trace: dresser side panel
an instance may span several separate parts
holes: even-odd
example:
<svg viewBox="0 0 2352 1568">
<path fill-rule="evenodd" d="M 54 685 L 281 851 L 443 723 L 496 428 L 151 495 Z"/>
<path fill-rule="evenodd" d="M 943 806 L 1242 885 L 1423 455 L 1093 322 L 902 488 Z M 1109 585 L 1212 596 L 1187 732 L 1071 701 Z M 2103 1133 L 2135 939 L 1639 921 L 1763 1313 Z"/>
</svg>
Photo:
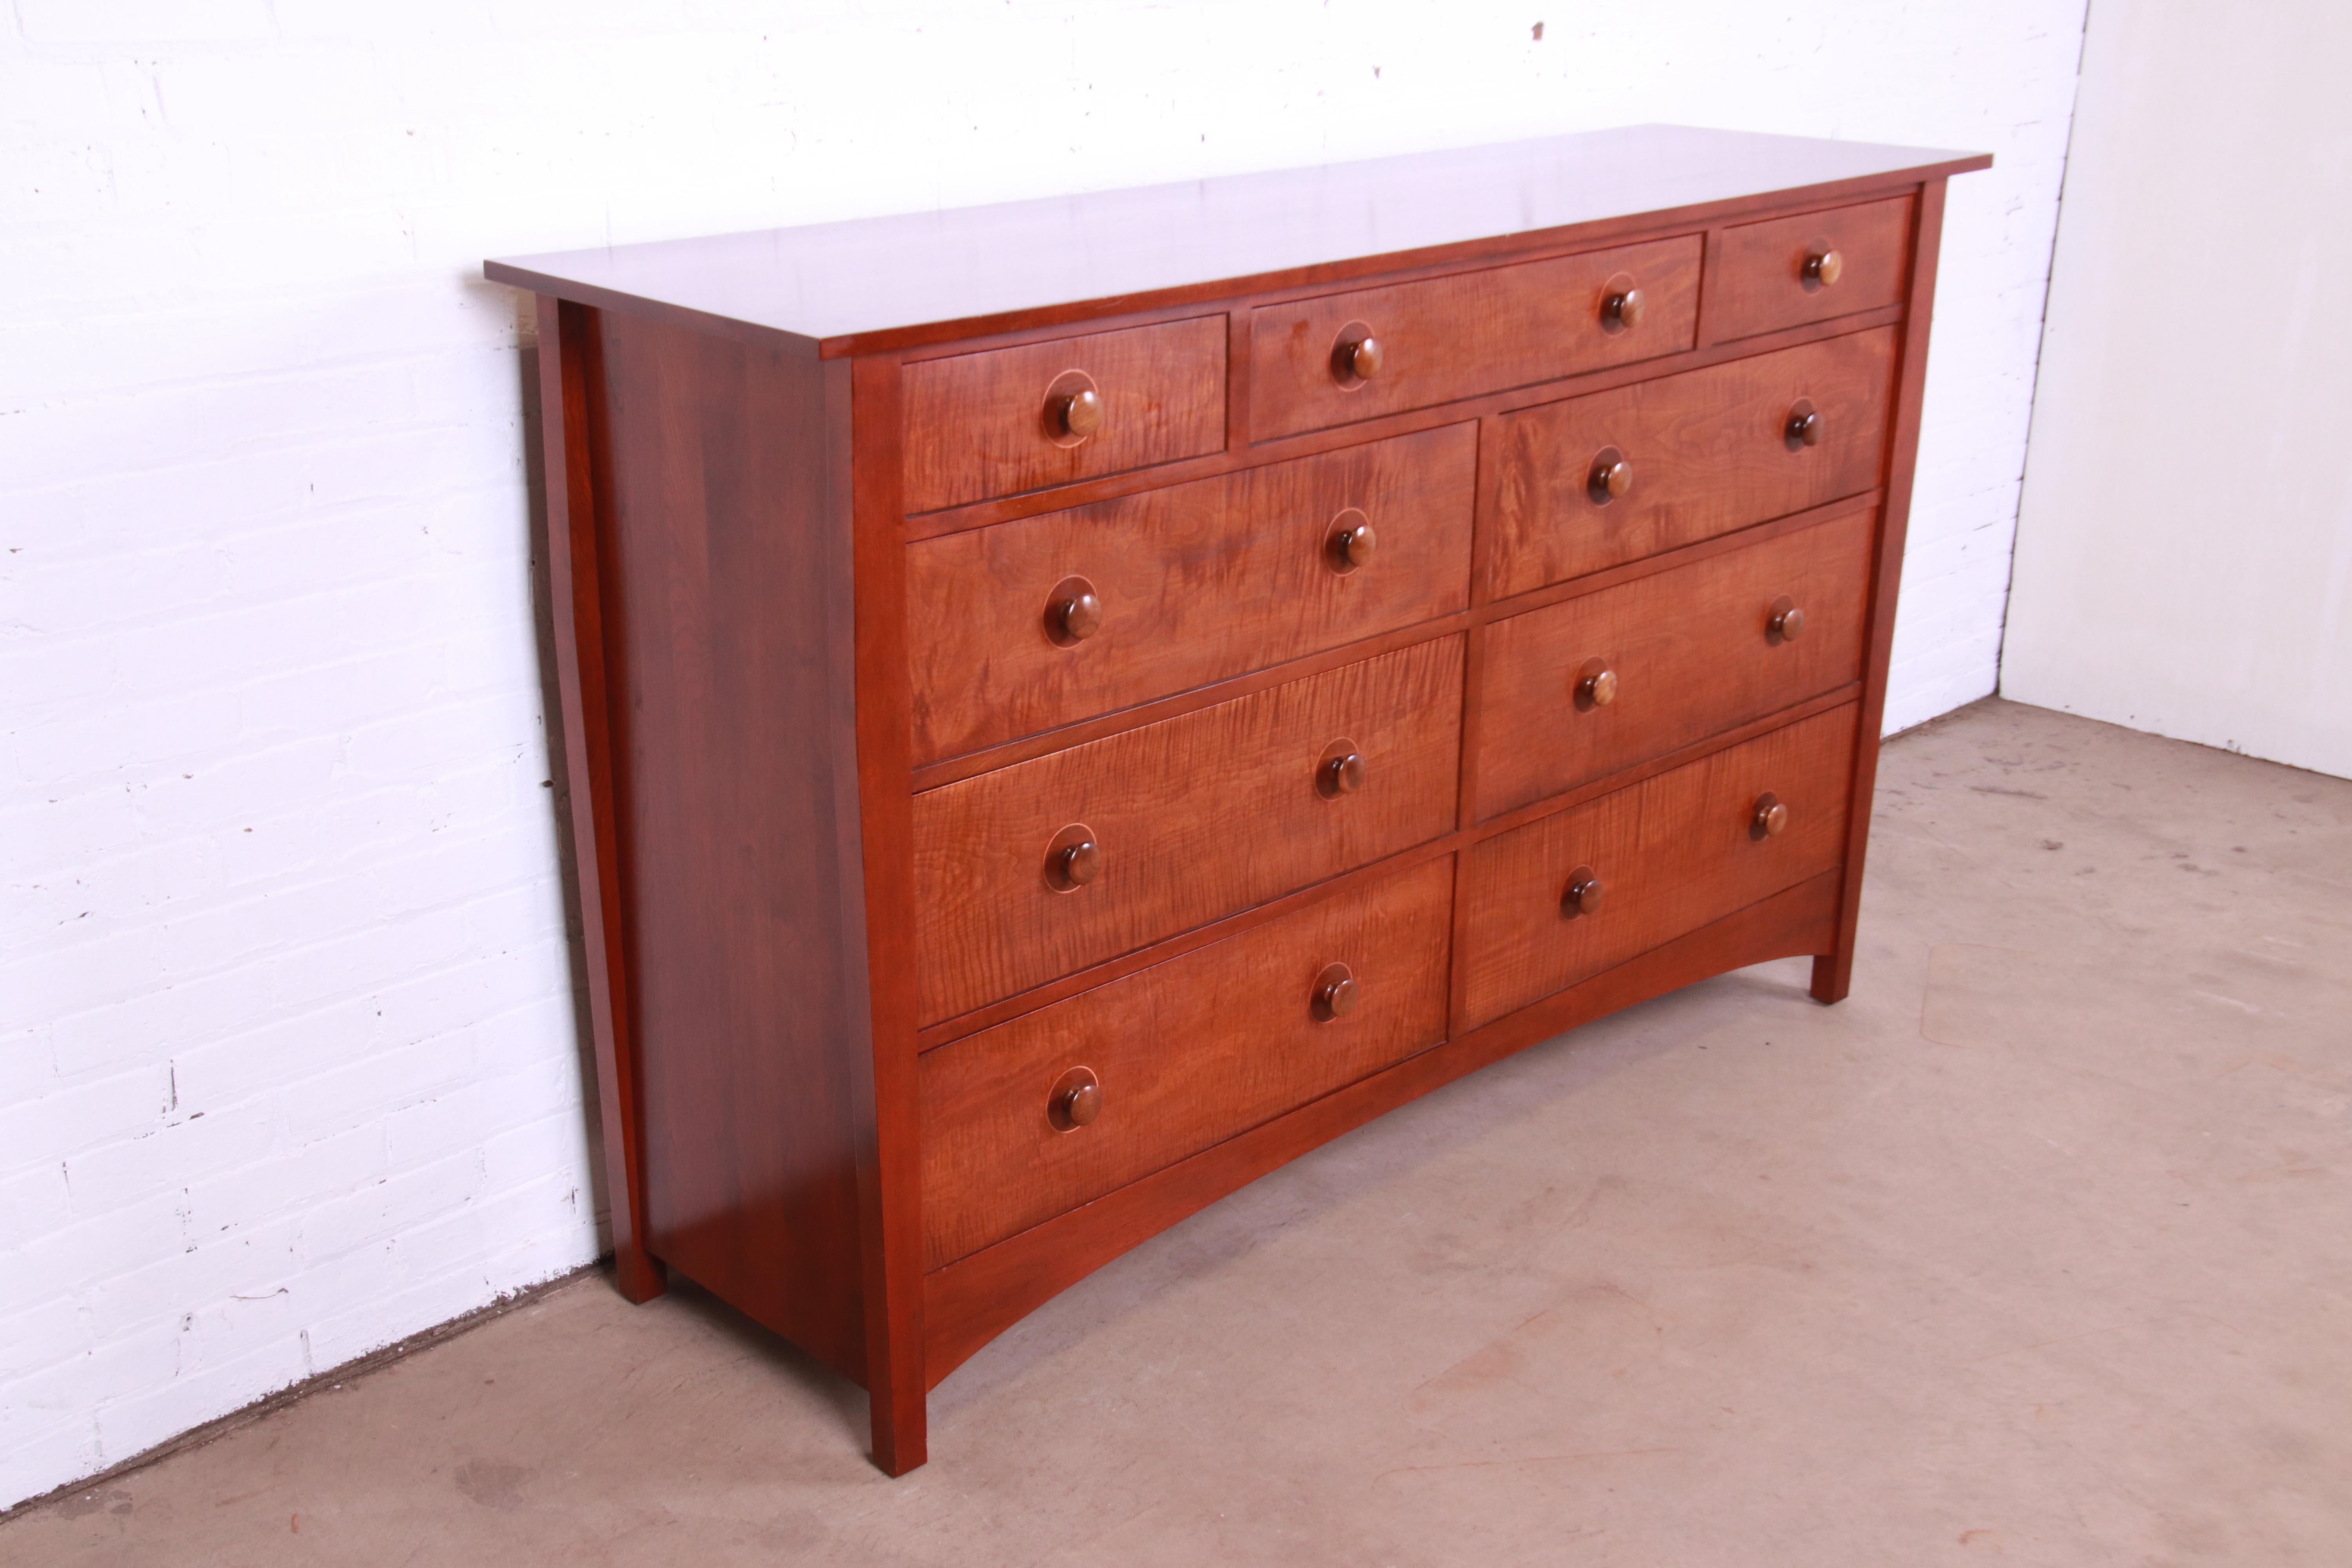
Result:
<svg viewBox="0 0 2352 1568">
<path fill-rule="evenodd" d="M 853 1377 L 865 1373 L 852 1055 L 867 1036 L 848 640 L 851 554 L 838 421 L 828 421 L 825 372 L 810 343 L 733 340 L 608 312 L 601 315 L 596 416 L 609 658 L 614 670 L 616 793 L 633 1026 L 642 1082 L 649 1246 L 657 1257 Z"/>
</svg>

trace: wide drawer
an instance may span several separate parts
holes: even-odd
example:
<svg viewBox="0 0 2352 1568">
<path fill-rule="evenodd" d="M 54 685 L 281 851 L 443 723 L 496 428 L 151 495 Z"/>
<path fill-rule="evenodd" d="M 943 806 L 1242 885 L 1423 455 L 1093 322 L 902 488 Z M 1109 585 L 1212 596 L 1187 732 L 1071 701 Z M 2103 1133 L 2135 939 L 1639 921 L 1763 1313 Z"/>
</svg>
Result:
<svg viewBox="0 0 2352 1568">
<path fill-rule="evenodd" d="M 908 587 L 915 759 L 926 763 L 1279 663 L 1458 610 L 1467 603 L 1476 428 L 1465 424 L 921 542 L 909 546 Z M 1070 607 L 1085 604 L 1085 619 L 1070 620 Z"/>
<path fill-rule="evenodd" d="M 902 379 L 904 509 L 922 512 L 1219 451 L 1225 447 L 1226 317 L 1215 315 L 922 361 L 906 365 Z M 1071 415 L 1067 398 L 1089 391 L 1095 402 Z"/>
<path fill-rule="evenodd" d="M 1889 328 L 1844 336 L 1507 415 L 1490 423 L 1493 442 L 1486 482 L 1495 538 L 1489 566 L 1490 594 L 1502 598 L 1870 489 L 1881 483 L 1895 349 L 1895 331 Z"/>
<path fill-rule="evenodd" d="M 918 795 L 913 814 L 919 1012 L 923 1025 L 938 1022 L 1446 833 L 1455 823 L 1463 650 L 1461 638 L 1449 636 Z M 1363 760 L 1353 788 L 1339 788 L 1331 763 L 1352 754 Z"/>
<path fill-rule="evenodd" d="M 1836 867 L 1843 861 L 1853 764 L 1856 706 L 1851 703 L 1477 845 L 1466 852 L 1464 937 L 1466 1023 L 1481 1025 Z M 1768 831 L 1775 805 L 1782 809 L 1780 832 Z"/>
<path fill-rule="evenodd" d="M 1476 802 L 1481 819 L 1547 797 L 1859 679 L 1875 510 L 1864 510 L 1496 623 L 1488 628 L 1476 752 Z M 1796 637 L 1785 636 L 1790 610 L 1802 613 Z"/>
<path fill-rule="evenodd" d="M 1076 1206 L 1436 1044 L 1444 1036 L 1453 860 L 1444 857 L 926 1054 L 919 1067 L 926 1268 L 935 1268 Z M 1072 1121 L 1071 1091 L 1091 1085 L 1093 1098 Z M 1328 1000 L 1341 979 L 1352 982 L 1337 1013 Z"/>
<path fill-rule="evenodd" d="M 1703 240 L 1692 236 L 1260 307 L 1251 313 L 1250 432 L 1258 440 L 1543 382 L 1691 348 L 1695 334 Z M 1379 344 L 1381 363 L 1369 380 L 1354 374 L 1349 347 L 1368 334 Z M 1636 321 L 1630 327 L 1611 311 L 1610 301 L 1631 291 L 1640 294 Z"/>
<path fill-rule="evenodd" d="M 1904 297 L 1912 228 L 1913 198 L 1905 196 L 1731 227 L 1724 231 L 1722 247 L 1708 274 L 1708 331 L 1711 341 L 1723 342 L 1895 304 Z"/>
</svg>

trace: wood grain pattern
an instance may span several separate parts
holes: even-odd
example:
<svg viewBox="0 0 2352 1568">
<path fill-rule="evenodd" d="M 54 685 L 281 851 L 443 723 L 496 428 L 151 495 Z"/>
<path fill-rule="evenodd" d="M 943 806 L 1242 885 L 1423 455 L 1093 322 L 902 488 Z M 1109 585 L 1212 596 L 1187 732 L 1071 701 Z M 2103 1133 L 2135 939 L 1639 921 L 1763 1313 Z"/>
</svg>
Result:
<svg viewBox="0 0 2352 1568">
<path fill-rule="evenodd" d="M 907 536 L 911 541 L 936 537 L 1280 461 L 1328 452 L 1610 390 L 1660 377 L 1901 322 L 1905 311 L 1900 304 L 1828 321 L 1787 329 L 1728 345 L 1706 345 L 1659 358 L 1578 374 L 1568 379 L 1401 413 L 1251 445 L 1244 430 L 1230 437 L 1227 450 L 1134 471 L 1074 481 L 1053 489 L 917 514 L 908 519 Z M 1228 397 L 1228 419 L 1238 421 L 1245 397 L 1247 343 L 1235 357 Z"/>
<path fill-rule="evenodd" d="M 914 841 L 919 1017 L 926 1026 L 1442 835 L 1454 826 L 1462 662 L 1461 639 L 1448 637 L 916 796 Z M 1100 879 L 1075 892 L 1055 892 L 1042 875 L 1045 850 L 1062 826 L 1087 824 L 1104 848 Z M 1370 783 L 1360 793 L 1328 800 L 1316 788 L 1314 770 L 1328 743 L 1350 738 L 1370 763 Z"/>
<path fill-rule="evenodd" d="M 629 1023 L 625 891 L 621 885 L 612 735 L 611 687 L 604 642 L 601 555 L 590 421 L 593 312 L 543 295 L 537 301 L 546 533 L 569 834 L 576 869 L 591 1037 L 597 1066 L 599 1119 L 618 1289 L 632 1302 L 648 1301 L 667 1289 L 666 1268 L 648 1250 L 640 1075 Z"/>
<path fill-rule="evenodd" d="M 854 1017 L 840 1042 L 849 1075 L 861 1230 L 859 1253 L 872 1454 L 878 1468 L 895 1477 L 923 1463 L 927 1453 L 921 1244 L 920 1132 L 913 995 L 904 978 L 913 963 L 912 808 L 905 785 L 910 767 L 904 548 L 901 541 L 900 377 L 896 363 L 871 360 L 828 362 L 830 453 L 848 453 L 850 471 L 840 482 L 850 506 L 855 576 L 853 622 L 854 682 L 846 696 L 856 739 L 854 786 L 857 832 L 841 838 L 845 881 L 863 893 L 862 905 L 845 908 L 845 938 L 864 938 L 864 1030 Z"/>
<path fill-rule="evenodd" d="M 1476 755 L 1477 816 L 1485 819 L 1860 679 L 1874 514 L 1862 511 L 1495 624 L 1488 628 Z M 1574 700 L 1580 670 L 1595 658 L 1620 679 L 1615 700 L 1603 708 Z M 1771 604 L 1781 594 L 1794 598 L 1809 617 L 1800 638 L 1783 642 L 1768 635 Z"/>
<path fill-rule="evenodd" d="M 1695 235 L 1256 308 L 1251 314 L 1251 437 L 1263 440 L 1689 350 L 1695 340 L 1702 239 Z M 1343 388 L 1331 374 L 1331 353 L 1340 331 L 1353 321 L 1367 324 L 1386 348 L 1386 363 L 1376 378 Z M 1619 274 L 1629 276 L 1648 299 L 1641 324 L 1617 332 L 1604 330 L 1601 311 L 1606 286 Z"/>
<path fill-rule="evenodd" d="M 1463 929 L 1466 1021 L 1479 1026 L 1837 866 L 1843 853 L 1855 710 L 1850 704 L 1478 845 L 1468 851 Z M 1565 919 L 1560 908 L 1570 872 L 1590 867 L 1606 889 L 1597 911 Z M 1750 831 L 1752 804 L 1766 790 L 1777 794 L 1792 813 L 1790 828 L 1776 837 L 1759 837 Z"/>
<path fill-rule="evenodd" d="M 603 542 L 604 638 L 612 675 L 616 813 L 634 1037 L 643 1088 L 648 1239 L 656 1255 L 853 1377 L 866 1375 L 849 1043 L 865 1035 L 862 904 L 842 847 L 856 841 L 856 798 L 844 786 L 854 747 L 845 617 L 851 603 L 849 511 L 834 485 L 826 375 L 813 350 L 749 345 L 627 315 L 597 319 L 590 414 Z"/>
<path fill-rule="evenodd" d="M 714 331 L 781 331 L 817 341 L 827 357 L 883 352 L 1300 286 L 1322 286 L 1427 264 L 1478 266 L 1509 255 L 1557 251 L 1568 236 L 1607 241 L 1624 231 L 1674 225 L 1693 232 L 1712 222 L 1794 205 L 1828 205 L 1990 163 L 1986 155 L 1653 125 L 956 210 L 919 212 L 787 229 L 595 248 L 488 263 L 489 278 L 587 303 L 653 313 Z"/>
<path fill-rule="evenodd" d="M 1488 558 L 1489 594 L 1506 597 L 1870 489 L 1880 482 L 1892 397 L 1896 334 L 1885 327 L 1502 416 L 1492 421 L 1486 481 L 1494 533 Z M 1633 473 L 1630 491 L 1601 504 L 1588 488 L 1595 455 L 1611 447 L 1621 452 Z M 1815 405 L 1826 432 L 1819 446 L 1791 447 L 1784 437 L 1790 408 L 1801 397 Z"/>
<path fill-rule="evenodd" d="M 1453 870 L 1450 858 L 1429 862 L 923 1056 L 921 1067 L 927 1268 L 938 1267 L 1144 1175 L 1402 1058 L 1444 1037 Z M 1067 1068 L 1089 1067 L 1100 1077 L 1103 1110 L 1091 1125 L 1064 1131 L 1048 1119 L 1048 1090 Z M 1312 1005 L 1316 976 L 1333 961 L 1349 964 L 1360 984 L 1360 1003 L 1345 1017 L 1318 1017 Z"/>
<path fill-rule="evenodd" d="M 1214 315 L 913 363 L 904 369 L 904 506 L 920 512 L 1217 451 L 1224 446 L 1225 318 Z M 1104 402 L 1102 429 L 1077 445 L 1056 445 L 1043 419 L 1049 389 L 1068 370 L 1090 375 Z"/>
<path fill-rule="evenodd" d="M 1895 417 L 1889 429 L 1885 513 L 1873 565 L 1864 684 L 1853 759 L 1853 816 L 1849 834 L 1834 943 L 1816 960 L 1811 994 L 1824 1004 L 1843 1000 L 1850 987 L 1863 876 L 1913 482 L 1916 472 L 1931 313 L 1946 195 L 1944 181 L 1929 181 L 1917 200 L 1908 288 L 1914 306 L 1905 325 Z"/>
<path fill-rule="evenodd" d="M 915 757 L 925 763 L 1362 639 L 1457 610 L 1466 604 L 1475 426 L 1462 425 L 910 544 L 907 570 Z M 1092 584 L 1105 608 L 1102 628 L 1081 642 L 1056 644 L 1042 615 L 1056 584 L 1076 574 Z M 1347 508 L 1360 510 L 1378 533 L 1374 559 L 1351 572 L 1334 571 L 1328 544 L 1336 517 Z"/>
<path fill-rule="evenodd" d="M 1913 197 L 1900 197 L 1725 228 L 1719 262 L 1709 276 L 1706 328 L 1710 341 L 1722 342 L 1891 304 L 1906 297 L 1914 216 Z M 1843 275 L 1833 286 L 1809 285 L 1804 274 L 1808 258 L 1832 247 L 1844 261 Z"/>
<path fill-rule="evenodd" d="M 1126 1251 L 1265 1173 L 1403 1104 L 1507 1056 L 1600 1017 L 1727 970 L 1812 952 L 1835 926 L 1836 877 L 1815 878 L 1276 1119 L 926 1275 L 927 1366 L 935 1383 L 1036 1307 Z"/>
</svg>

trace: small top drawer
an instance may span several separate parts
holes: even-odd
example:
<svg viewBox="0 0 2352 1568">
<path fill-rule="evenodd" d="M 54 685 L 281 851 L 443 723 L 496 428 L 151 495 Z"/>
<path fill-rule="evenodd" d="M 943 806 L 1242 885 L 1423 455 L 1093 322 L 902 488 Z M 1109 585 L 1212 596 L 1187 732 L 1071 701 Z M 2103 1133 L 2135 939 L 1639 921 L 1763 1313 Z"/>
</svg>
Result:
<svg viewBox="0 0 2352 1568">
<path fill-rule="evenodd" d="M 1265 439 L 1534 384 L 1686 350 L 1693 347 L 1703 242 L 1692 236 L 1260 307 L 1252 312 L 1250 438 Z"/>
<path fill-rule="evenodd" d="M 1710 271 L 1707 328 L 1710 341 L 1720 342 L 1895 304 L 1903 299 L 1912 229 L 1913 197 L 1902 197 L 1731 227 L 1724 232 L 1719 258 Z"/>
<path fill-rule="evenodd" d="M 917 362 L 904 367 L 904 507 L 919 513 L 1220 451 L 1224 447 L 1226 317 L 1217 315 Z"/>
</svg>

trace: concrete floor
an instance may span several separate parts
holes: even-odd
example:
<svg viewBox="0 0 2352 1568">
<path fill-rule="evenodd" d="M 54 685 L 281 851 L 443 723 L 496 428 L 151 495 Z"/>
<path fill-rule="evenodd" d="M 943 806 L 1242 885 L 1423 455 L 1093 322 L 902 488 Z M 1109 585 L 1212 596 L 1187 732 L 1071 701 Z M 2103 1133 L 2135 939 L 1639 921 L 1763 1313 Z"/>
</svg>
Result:
<svg viewBox="0 0 2352 1568">
<path fill-rule="evenodd" d="M 2352 784 L 2032 709 L 1989 701 L 1900 740 L 1887 750 L 1853 997 L 1835 1009 L 1809 1003 L 1801 962 L 1726 976 L 1534 1049 L 1325 1148 L 1101 1271 L 979 1355 L 935 1394 L 930 1466 L 893 1483 L 866 1463 L 863 1395 L 691 1291 L 633 1310 L 594 1279 L 217 1440 L 0 1525 L 6 1563 L 1129 1564 L 2352 1564 Z"/>
</svg>

